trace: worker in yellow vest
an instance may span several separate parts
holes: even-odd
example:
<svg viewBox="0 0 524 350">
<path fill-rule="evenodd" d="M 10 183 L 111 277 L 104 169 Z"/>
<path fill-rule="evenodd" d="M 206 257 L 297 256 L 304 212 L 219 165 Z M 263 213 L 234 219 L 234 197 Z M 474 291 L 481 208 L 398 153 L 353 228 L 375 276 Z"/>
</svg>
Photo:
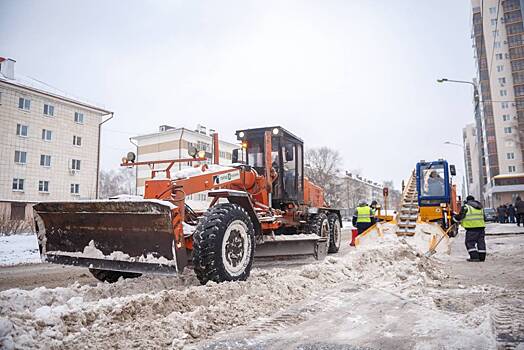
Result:
<svg viewBox="0 0 524 350">
<path fill-rule="evenodd" d="M 466 230 L 465 245 L 470 257 L 467 261 L 472 262 L 484 262 L 486 257 L 485 226 L 484 211 L 480 202 L 476 200 L 472 195 L 467 196 L 466 201 L 462 207 L 460 213 L 453 218 L 458 222 L 461 222 L 461 224 Z"/>
<path fill-rule="evenodd" d="M 375 217 L 374 219 L 373 209 L 368 205 L 366 201 L 362 200 L 359 204 L 354 213 L 352 223 L 357 229 L 359 235 L 365 231 L 375 223 Z"/>
</svg>

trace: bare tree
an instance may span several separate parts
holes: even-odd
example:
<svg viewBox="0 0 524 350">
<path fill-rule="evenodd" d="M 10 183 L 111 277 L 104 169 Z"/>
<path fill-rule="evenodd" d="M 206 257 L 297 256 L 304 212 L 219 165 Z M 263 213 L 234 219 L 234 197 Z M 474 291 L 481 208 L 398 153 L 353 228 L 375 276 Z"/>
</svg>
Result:
<svg viewBox="0 0 524 350">
<path fill-rule="evenodd" d="M 128 168 L 122 168 L 117 170 L 101 170 L 99 178 L 99 198 L 106 198 L 117 195 L 122 194 L 135 194 L 135 174 L 133 170 Z"/>
<path fill-rule="evenodd" d="M 339 152 L 327 147 L 308 149 L 305 155 L 305 175 L 315 184 L 323 188 L 326 201 L 330 206 L 338 206 L 341 201 L 341 183 L 339 178 L 341 159 Z"/>
</svg>

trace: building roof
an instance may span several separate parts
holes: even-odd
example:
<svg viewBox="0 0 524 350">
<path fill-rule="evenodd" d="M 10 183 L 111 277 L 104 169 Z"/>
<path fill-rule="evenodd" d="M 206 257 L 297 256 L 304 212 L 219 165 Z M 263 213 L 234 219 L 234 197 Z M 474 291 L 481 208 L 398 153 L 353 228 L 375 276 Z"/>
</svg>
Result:
<svg viewBox="0 0 524 350">
<path fill-rule="evenodd" d="M 134 136 L 129 139 L 136 140 L 141 140 L 154 137 L 163 135 L 174 134 L 180 131 L 188 132 L 193 134 L 208 137 L 212 137 L 209 135 L 200 133 L 196 131 L 192 130 L 182 127 L 178 128 L 173 128 L 163 131 L 146 134 Z M 230 145 L 238 146 L 237 144 L 219 139 L 219 142 L 231 144 Z"/>
<path fill-rule="evenodd" d="M 24 75 L 16 74 L 14 79 L 10 79 L 6 77 L 0 72 L 0 82 L 6 83 L 12 85 L 33 91 L 42 94 L 52 97 L 61 99 L 67 102 L 73 103 L 88 108 L 96 110 L 105 114 L 111 114 L 112 112 L 95 104 L 71 95 L 57 88 L 51 86 L 41 81 Z"/>
</svg>

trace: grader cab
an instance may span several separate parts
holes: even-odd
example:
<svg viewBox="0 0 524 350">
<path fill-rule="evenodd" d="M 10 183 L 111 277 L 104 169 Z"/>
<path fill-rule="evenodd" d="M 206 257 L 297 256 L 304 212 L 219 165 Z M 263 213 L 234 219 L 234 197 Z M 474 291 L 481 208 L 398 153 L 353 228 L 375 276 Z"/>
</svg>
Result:
<svg viewBox="0 0 524 350">
<path fill-rule="evenodd" d="M 214 135 L 213 164 L 206 164 L 194 149 L 189 150 L 192 158 L 173 160 L 136 162 L 134 154 L 129 154 L 122 166 L 148 165 L 152 167 L 164 164 L 165 168 L 152 170 L 152 178 L 146 181 L 144 198 L 118 198 L 110 200 L 58 202 L 42 202 L 34 206 L 36 225 L 42 259 L 47 262 L 88 267 L 95 277 L 101 280 L 112 282 L 121 277 L 134 277 L 144 273 L 176 274 L 182 272 L 187 265 L 191 265 L 201 283 L 244 280 L 248 277 L 255 257 L 271 258 L 311 256 L 320 260 L 329 252 L 334 253 L 339 250 L 341 238 L 341 219 L 339 211 L 326 205 L 321 188 L 307 180 L 304 175 L 303 141 L 281 127 L 239 130 L 235 133 L 242 146 L 233 152 L 233 165 L 219 165 L 218 134 Z M 203 212 L 198 212 L 189 207 L 185 200 L 186 196 L 205 191 L 211 199 L 209 208 Z M 192 162 L 192 167 L 171 173 L 173 164 Z"/>
</svg>

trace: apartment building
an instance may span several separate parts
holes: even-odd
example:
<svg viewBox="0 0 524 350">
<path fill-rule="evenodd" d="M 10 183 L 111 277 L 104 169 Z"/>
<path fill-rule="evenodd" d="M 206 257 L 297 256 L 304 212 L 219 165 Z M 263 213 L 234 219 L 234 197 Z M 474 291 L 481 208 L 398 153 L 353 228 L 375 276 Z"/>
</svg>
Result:
<svg viewBox="0 0 524 350">
<path fill-rule="evenodd" d="M 205 156 L 208 163 L 212 162 L 213 147 L 212 136 L 216 131 L 212 129 L 207 130 L 205 126 L 199 125 L 193 130 L 182 127 L 178 128 L 166 125 L 161 125 L 157 133 L 148 134 L 136 136 L 131 138 L 131 142 L 135 144 L 137 151 L 137 161 L 148 161 L 189 158 L 188 149 L 194 147 L 200 151 L 205 151 Z M 233 150 L 240 147 L 238 144 L 219 140 L 219 161 L 221 165 L 231 164 Z M 137 166 L 136 187 L 137 195 L 144 195 L 144 190 L 145 180 L 151 179 L 151 168 L 148 166 Z M 209 201 L 207 192 L 203 192 L 187 196 L 187 203 L 194 209 L 203 209 L 208 207 Z M 172 168 L 171 172 L 184 169 L 193 166 L 189 163 L 178 163 Z M 165 165 L 159 164 L 157 168 L 165 167 Z"/>
<path fill-rule="evenodd" d="M 342 176 L 340 177 L 338 186 L 340 195 L 339 200 L 341 208 L 341 212 L 344 217 L 351 217 L 353 214 L 354 208 L 356 208 L 361 200 L 366 200 L 370 204 L 372 200 L 375 200 L 384 206 L 383 199 L 383 190 L 384 186 L 374 181 L 365 178 L 361 176 L 347 172 Z M 392 201 L 388 201 L 388 209 L 393 209 L 396 199 Z M 398 192 L 391 189 L 390 196 L 396 196 Z"/>
<path fill-rule="evenodd" d="M 479 187 L 479 178 L 478 174 L 480 170 L 479 167 L 479 154 L 480 148 L 478 142 L 476 128 L 474 123 L 466 125 L 463 129 L 463 136 L 464 154 L 466 174 L 466 184 L 467 192 L 476 198 L 480 198 Z"/>
<path fill-rule="evenodd" d="M 97 198 L 97 191 L 100 145 L 100 126 L 105 116 L 111 116 L 112 112 L 70 96 L 40 81 L 15 73 L 15 60 L 0 57 L 0 216 L 16 220 L 28 219 L 32 217 L 31 204 L 42 201 L 86 199 Z"/>
<path fill-rule="evenodd" d="M 503 198 L 508 198 L 503 188 L 497 188 L 495 177 L 508 176 L 515 178 L 524 173 L 524 31 L 522 17 L 521 0 L 472 0 L 473 22 L 472 35 L 478 72 L 479 89 L 481 99 L 482 125 L 475 131 L 481 133 L 482 148 L 480 148 L 482 165 L 471 156 L 472 168 L 478 168 L 483 175 L 483 197 L 486 206 L 496 206 L 502 203 Z M 522 188 L 512 187 L 511 199 L 524 189 L 524 182 Z"/>
</svg>

